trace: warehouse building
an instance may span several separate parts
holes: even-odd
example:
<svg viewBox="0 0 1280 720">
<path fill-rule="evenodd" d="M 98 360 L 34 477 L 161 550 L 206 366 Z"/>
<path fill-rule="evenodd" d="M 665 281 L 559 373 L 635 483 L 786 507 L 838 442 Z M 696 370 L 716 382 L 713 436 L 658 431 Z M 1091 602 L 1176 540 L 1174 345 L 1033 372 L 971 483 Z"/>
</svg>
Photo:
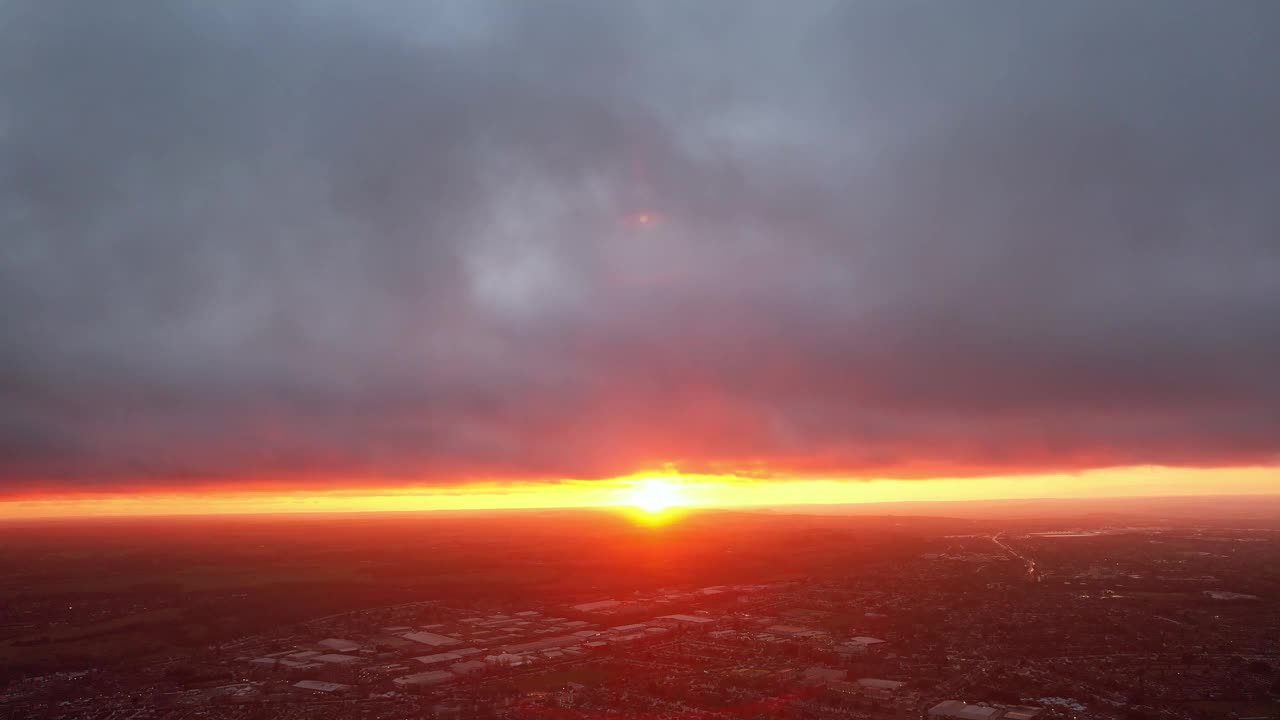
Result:
<svg viewBox="0 0 1280 720">
<path fill-rule="evenodd" d="M 462 641 L 456 638 L 429 632 L 413 632 L 403 635 L 402 637 L 409 640 L 433 647 L 447 647 L 457 645 L 463 645 Z"/>
<path fill-rule="evenodd" d="M 456 676 L 448 671 L 438 670 L 424 672 L 400 677 L 393 680 L 394 684 L 401 687 L 414 686 L 427 686 L 440 684 L 454 680 Z"/>
<path fill-rule="evenodd" d="M 620 600 L 606 600 L 581 604 L 572 606 L 572 609 L 579 612 L 596 612 L 615 608 L 623 604 Z"/>
<path fill-rule="evenodd" d="M 971 705 L 959 700 L 948 700 L 941 702 L 929 709 L 928 716 L 931 720 L 998 720 L 1003 712 L 1000 708 L 981 705 Z"/>
<path fill-rule="evenodd" d="M 351 689 L 352 686 L 344 684 L 314 680 L 303 680 L 293 683 L 293 687 L 314 692 L 329 693 L 341 693 Z"/>
<path fill-rule="evenodd" d="M 412 658 L 416 661 L 425 666 L 429 667 L 454 663 L 463 659 L 462 655 L 456 653 L 447 652 Z"/>
<path fill-rule="evenodd" d="M 359 649 L 360 645 L 353 641 L 344 639 L 332 638 L 319 641 L 317 644 L 338 652 L 351 652 Z"/>
<path fill-rule="evenodd" d="M 583 639 L 573 635 L 565 635 L 506 646 L 504 651 L 514 654 L 530 652 L 539 652 L 579 644 Z"/>
</svg>

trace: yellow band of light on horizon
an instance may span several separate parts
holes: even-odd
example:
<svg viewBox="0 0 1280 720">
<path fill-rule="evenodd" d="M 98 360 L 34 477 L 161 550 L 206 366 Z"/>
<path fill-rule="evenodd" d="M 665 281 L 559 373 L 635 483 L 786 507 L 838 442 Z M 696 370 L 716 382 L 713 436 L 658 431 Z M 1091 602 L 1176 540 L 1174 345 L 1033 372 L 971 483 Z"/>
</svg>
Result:
<svg viewBox="0 0 1280 720">
<path fill-rule="evenodd" d="M 605 507 L 629 505 L 636 483 L 655 476 L 679 485 L 680 504 L 698 507 L 732 507 L 928 501 L 1199 495 L 1280 494 L 1280 469 L 1269 467 L 1201 469 L 1150 466 L 1058 474 L 917 480 L 770 479 L 764 480 L 667 472 L 644 473 L 611 480 L 477 485 L 444 488 L 414 487 L 379 489 L 357 488 L 297 492 L 265 491 L 172 492 L 36 497 L 0 501 L 0 520 L 90 516 L 139 516 L 200 514 L 476 510 Z"/>
</svg>

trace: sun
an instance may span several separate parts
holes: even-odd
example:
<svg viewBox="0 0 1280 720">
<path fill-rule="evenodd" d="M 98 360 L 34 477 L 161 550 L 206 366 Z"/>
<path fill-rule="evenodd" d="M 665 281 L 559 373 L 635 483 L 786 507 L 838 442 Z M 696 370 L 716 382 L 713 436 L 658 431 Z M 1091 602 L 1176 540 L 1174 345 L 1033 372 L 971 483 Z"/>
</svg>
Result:
<svg viewBox="0 0 1280 720">
<path fill-rule="evenodd" d="M 630 505 L 646 512 L 656 514 L 673 507 L 684 505 L 685 501 L 680 485 L 664 478 L 657 477 L 642 479 L 633 485 L 625 495 L 625 502 Z"/>
</svg>

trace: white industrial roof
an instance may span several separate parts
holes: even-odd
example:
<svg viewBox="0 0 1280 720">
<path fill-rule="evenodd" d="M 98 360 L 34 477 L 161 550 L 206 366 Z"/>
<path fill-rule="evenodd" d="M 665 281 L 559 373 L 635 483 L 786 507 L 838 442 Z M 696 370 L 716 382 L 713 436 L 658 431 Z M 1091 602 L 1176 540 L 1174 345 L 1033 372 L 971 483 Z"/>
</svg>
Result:
<svg viewBox="0 0 1280 720">
<path fill-rule="evenodd" d="M 293 687 L 308 690 L 323 692 L 336 692 L 349 689 L 352 686 L 344 684 L 313 680 L 303 680 L 293 683 Z"/>
<path fill-rule="evenodd" d="M 450 671 L 459 675 L 464 675 L 484 670 L 487 666 L 484 661 L 476 660 L 471 660 L 454 664 L 449 667 Z"/>
<path fill-rule="evenodd" d="M 301 669 L 319 667 L 316 663 L 280 658 L 260 657 L 250 661 L 255 664 L 282 666 L 296 669 Z"/>
<path fill-rule="evenodd" d="M 621 601 L 609 599 L 611 600 L 606 600 L 581 604 L 572 606 L 572 609 L 583 612 L 588 612 L 615 607 L 621 605 Z"/>
<path fill-rule="evenodd" d="M 945 700 L 930 708 L 928 712 L 929 716 L 949 716 L 953 713 L 963 709 L 967 704 L 957 700 Z"/>
<path fill-rule="evenodd" d="M 350 640 L 335 638 L 329 638 L 318 642 L 318 644 L 336 651 L 343 652 L 356 650 L 360 647 L 359 643 Z"/>
<path fill-rule="evenodd" d="M 847 675 L 847 670 L 840 668 L 834 668 L 818 666 L 815 666 L 805 669 L 803 674 L 806 679 L 826 682 L 844 680 Z"/>
<path fill-rule="evenodd" d="M 860 678 L 855 682 L 863 687 L 876 689 L 891 690 L 896 689 L 906 684 L 902 682 L 872 678 Z"/>
<path fill-rule="evenodd" d="M 429 666 L 448 662 L 461 660 L 463 656 L 456 653 L 452 653 L 446 652 L 412 658 L 424 665 Z"/>
<path fill-rule="evenodd" d="M 1001 709 L 986 706 L 972 705 L 956 700 L 947 700 L 936 705 L 928 711 L 930 717 L 940 717 L 953 718 L 957 720 L 990 720 L 1000 715 Z"/>
<path fill-rule="evenodd" d="M 509 665 L 514 666 L 524 664 L 527 660 L 526 656 L 507 653 L 490 655 L 485 658 L 486 663 L 505 665 Z"/>
<path fill-rule="evenodd" d="M 453 645 L 459 645 L 463 642 L 456 638 L 428 632 L 412 632 L 401 636 L 406 639 L 410 640 L 434 647 L 445 647 Z"/>
<path fill-rule="evenodd" d="M 429 671 L 396 678 L 392 682 L 398 685 L 433 685 L 453 680 L 456 676 L 447 671 Z"/>
<path fill-rule="evenodd" d="M 335 664 L 348 664 L 360 662 L 361 658 L 350 655 L 333 653 L 320 655 L 310 658 L 310 660 Z"/>
<path fill-rule="evenodd" d="M 685 614 L 664 615 L 657 619 L 667 619 L 690 623 L 703 623 L 714 622 L 711 618 L 704 617 Z"/>
</svg>

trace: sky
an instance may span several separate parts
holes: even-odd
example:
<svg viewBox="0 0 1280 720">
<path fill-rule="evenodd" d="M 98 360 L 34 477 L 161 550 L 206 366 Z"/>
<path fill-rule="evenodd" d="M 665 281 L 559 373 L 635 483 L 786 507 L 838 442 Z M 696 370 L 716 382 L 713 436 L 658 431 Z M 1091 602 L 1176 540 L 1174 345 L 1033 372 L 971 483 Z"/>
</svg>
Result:
<svg viewBox="0 0 1280 720">
<path fill-rule="evenodd" d="M 445 498 L 595 492 L 647 471 L 724 478 L 735 488 L 771 487 L 772 497 L 941 496 L 1275 492 L 1280 436 L 1280 5 L 1267 1 L 1076 2 L 863 0 L 644 2 L 130 0 L 110 3 L 0 0 L 0 501 L 14 515 L 54 498 L 214 497 L 265 492 L 296 499 L 422 492 Z"/>
</svg>

